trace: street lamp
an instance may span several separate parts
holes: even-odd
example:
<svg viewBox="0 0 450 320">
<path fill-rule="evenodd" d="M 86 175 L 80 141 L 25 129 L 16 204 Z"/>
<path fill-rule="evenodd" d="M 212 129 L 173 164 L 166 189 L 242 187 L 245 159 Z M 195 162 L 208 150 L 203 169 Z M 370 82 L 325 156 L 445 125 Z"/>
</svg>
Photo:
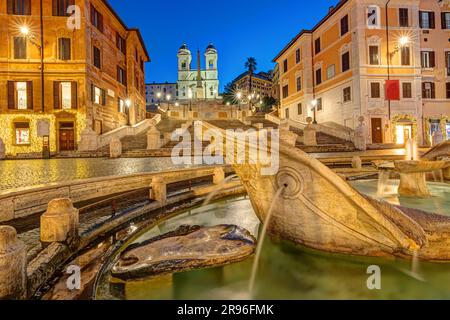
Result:
<svg viewBox="0 0 450 320">
<path fill-rule="evenodd" d="M 161 96 L 162 96 L 161 92 L 157 92 L 156 97 L 157 95 L 158 101 L 158 107 L 160 107 L 161 100 Z"/>
<path fill-rule="evenodd" d="M 170 105 L 171 95 L 169 94 L 167 94 L 165 98 L 167 102 L 168 107 L 167 110 L 168 111 L 170 111 Z"/>
<path fill-rule="evenodd" d="M 241 111 L 241 106 L 242 92 L 238 91 L 240 92 L 237 92 L 236 97 L 238 101 L 239 105 L 239 111 Z"/>
<path fill-rule="evenodd" d="M 130 125 L 130 109 L 132 104 L 130 99 L 126 99 L 125 101 L 125 105 L 127 109 L 127 125 Z"/>
<path fill-rule="evenodd" d="M 317 99 L 313 99 L 311 103 L 313 107 L 313 123 L 317 125 L 316 114 L 317 109 L 318 101 Z"/>
</svg>

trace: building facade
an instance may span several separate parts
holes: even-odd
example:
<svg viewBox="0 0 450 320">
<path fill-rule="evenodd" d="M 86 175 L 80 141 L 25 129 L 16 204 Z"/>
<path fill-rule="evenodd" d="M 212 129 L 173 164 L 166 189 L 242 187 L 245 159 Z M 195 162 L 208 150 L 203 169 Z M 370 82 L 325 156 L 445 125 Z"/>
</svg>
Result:
<svg viewBox="0 0 450 320">
<path fill-rule="evenodd" d="M 169 82 L 162 83 L 158 83 L 154 82 L 150 84 L 146 84 L 146 97 L 147 111 L 154 110 L 157 105 L 162 102 L 171 101 L 176 101 L 178 98 L 178 87 L 177 83 L 167 83 Z"/>
<path fill-rule="evenodd" d="M 272 96 L 272 82 L 273 74 L 268 72 L 261 72 L 253 74 L 250 82 L 250 75 L 248 71 L 246 71 L 235 79 L 233 82 L 234 85 L 237 90 L 241 91 L 244 97 L 248 96 L 250 94 L 256 94 L 262 97 L 268 97 Z"/>
<path fill-rule="evenodd" d="M 218 60 L 218 50 L 211 44 L 209 44 L 204 54 L 206 65 L 205 69 L 201 69 L 200 52 L 197 53 L 197 69 L 192 69 L 192 55 L 186 44 L 183 44 L 178 51 L 178 100 L 199 99 L 219 99 L 219 93 Z"/>
<path fill-rule="evenodd" d="M 450 10 L 449 1 L 427 0 L 391 0 L 386 11 L 386 0 L 342 0 L 311 30 L 303 30 L 282 50 L 274 60 L 280 68 L 281 116 L 304 121 L 308 117 L 315 117 L 318 122 L 334 122 L 352 128 L 357 127 L 359 116 L 364 116 L 369 129 L 369 140 L 373 143 L 404 143 L 408 137 L 415 137 L 419 143 L 429 145 L 437 130 L 446 138 L 450 138 Z"/>
<path fill-rule="evenodd" d="M 13 155 L 42 152 L 44 144 L 52 152 L 76 150 L 82 130 L 88 125 L 101 134 L 125 125 L 137 123 L 145 119 L 145 97 L 144 64 L 150 60 L 139 31 L 127 27 L 106 0 L 43 0 L 42 13 L 38 1 L 26 0 L 8 0 L 0 2 L 0 42 L 5 45 L 0 46 L 0 137 L 5 144 L 7 154 Z"/>
</svg>

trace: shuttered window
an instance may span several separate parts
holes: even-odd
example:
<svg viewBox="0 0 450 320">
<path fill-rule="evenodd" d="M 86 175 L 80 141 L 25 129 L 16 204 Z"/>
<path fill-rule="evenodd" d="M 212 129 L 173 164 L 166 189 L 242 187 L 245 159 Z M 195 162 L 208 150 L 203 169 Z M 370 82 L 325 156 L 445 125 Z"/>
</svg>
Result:
<svg viewBox="0 0 450 320">
<path fill-rule="evenodd" d="M 116 45 L 119 50 L 124 54 L 126 54 L 126 42 L 124 38 L 119 35 L 119 33 L 116 33 Z"/>
<path fill-rule="evenodd" d="M 8 81 L 7 85 L 8 105 L 8 109 L 27 110 L 33 110 L 33 85 L 32 81 Z"/>
<path fill-rule="evenodd" d="M 58 58 L 61 60 L 71 60 L 71 39 L 69 38 L 59 38 L 58 41 Z"/>
<path fill-rule="evenodd" d="M 27 57 L 27 41 L 26 37 L 14 37 L 14 59 L 26 59 Z"/>
<path fill-rule="evenodd" d="M 75 0 L 53 0 L 52 5 L 52 12 L 53 16 L 68 16 L 71 15 L 67 12 L 69 7 L 74 5 L 75 4 Z"/>
<path fill-rule="evenodd" d="M 31 15 L 31 0 L 7 0 L 7 12 L 8 14 L 19 15 Z"/>
<path fill-rule="evenodd" d="M 423 82 L 422 85 L 422 98 L 425 99 L 435 99 L 435 83 L 431 82 Z"/>
<path fill-rule="evenodd" d="M 98 68 L 99 69 L 101 69 L 101 53 L 100 49 L 94 46 L 93 49 L 93 58 L 94 66 Z"/>
<path fill-rule="evenodd" d="M 103 32 L 103 17 L 101 13 L 91 4 L 91 21 L 92 25 L 96 27 L 99 31 Z"/>
</svg>

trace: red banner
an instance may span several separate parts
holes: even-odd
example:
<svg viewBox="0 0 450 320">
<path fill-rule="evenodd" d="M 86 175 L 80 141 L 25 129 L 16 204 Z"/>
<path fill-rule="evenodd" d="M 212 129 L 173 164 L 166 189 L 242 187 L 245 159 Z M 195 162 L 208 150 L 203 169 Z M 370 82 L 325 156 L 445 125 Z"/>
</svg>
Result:
<svg viewBox="0 0 450 320">
<path fill-rule="evenodd" d="M 386 88 L 386 100 L 390 100 L 392 101 L 396 100 L 400 100 L 400 81 L 398 80 L 386 80 L 385 86 Z"/>
</svg>

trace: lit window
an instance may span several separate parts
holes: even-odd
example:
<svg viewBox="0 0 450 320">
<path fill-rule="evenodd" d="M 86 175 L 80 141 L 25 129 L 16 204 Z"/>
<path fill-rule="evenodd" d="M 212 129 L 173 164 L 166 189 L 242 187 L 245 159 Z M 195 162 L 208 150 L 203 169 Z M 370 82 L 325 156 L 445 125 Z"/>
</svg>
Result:
<svg viewBox="0 0 450 320">
<path fill-rule="evenodd" d="M 101 100 L 102 93 L 100 88 L 96 87 L 94 89 L 94 103 L 99 104 L 100 104 Z"/>
<path fill-rule="evenodd" d="M 17 109 L 22 110 L 26 110 L 28 105 L 27 96 L 27 83 L 25 82 L 17 82 L 16 84 L 17 104 Z"/>
<path fill-rule="evenodd" d="M 30 144 L 30 130 L 29 123 L 25 122 L 21 123 L 15 123 L 15 141 L 16 145 L 26 145 Z"/>
<path fill-rule="evenodd" d="M 62 99 L 61 101 L 62 105 L 62 109 L 71 109 L 72 105 L 72 90 L 71 83 L 69 82 L 62 82 L 61 85 L 61 95 Z"/>
</svg>

